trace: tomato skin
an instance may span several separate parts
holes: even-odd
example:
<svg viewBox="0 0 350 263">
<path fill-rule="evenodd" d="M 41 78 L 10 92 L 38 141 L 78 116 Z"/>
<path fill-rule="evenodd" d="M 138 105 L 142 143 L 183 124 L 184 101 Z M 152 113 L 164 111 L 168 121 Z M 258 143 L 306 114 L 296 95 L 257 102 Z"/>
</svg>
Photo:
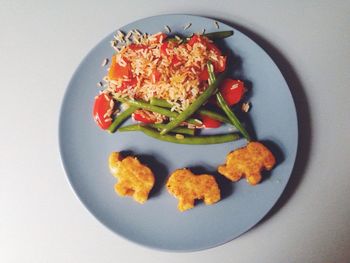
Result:
<svg viewBox="0 0 350 263">
<path fill-rule="evenodd" d="M 243 96 L 245 90 L 243 82 L 239 80 L 227 79 L 225 79 L 221 84 L 219 88 L 220 91 L 223 97 L 229 106 L 236 104 L 240 101 Z"/>
<path fill-rule="evenodd" d="M 109 71 L 108 76 L 110 80 L 118 80 L 125 77 L 130 78 L 132 78 L 132 71 L 131 64 L 128 62 L 127 61 L 125 66 L 121 66 L 120 64 L 116 62 L 116 59 L 114 55 L 112 58 L 111 65 Z"/>
<path fill-rule="evenodd" d="M 124 90 L 129 87 L 135 87 L 137 84 L 137 79 L 135 78 L 133 78 L 129 80 L 124 80 L 121 85 L 120 87 L 116 87 L 115 90 L 117 92 L 123 91 Z"/>
<path fill-rule="evenodd" d="M 213 119 L 210 117 L 205 115 L 201 115 L 201 119 L 205 128 L 217 128 L 221 126 L 221 122 L 217 120 Z"/>
<path fill-rule="evenodd" d="M 214 67 L 214 71 L 215 73 L 219 73 L 225 71 L 227 58 L 226 56 L 223 56 L 221 51 L 215 44 L 211 42 L 206 38 L 198 35 L 193 35 L 188 42 L 188 43 L 192 48 L 195 43 L 201 43 L 206 46 L 206 48 L 210 51 L 214 52 L 218 57 L 218 61 L 212 61 Z"/>
<path fill-rule="evenodd" d="M 214 43 L 207 41 L 205 41 L 205 42 L 207 49 L 208 49 L 214 52 L 216 55 L 221 56 L 222 56 L 222 52 L 221 51 Z"/>
<path fill-rule="evenodd" d="M 199 74 L 199 80 L 202 81 L 207 81 L 209 79 L 209 75 L 207 67 L 205 67 Z"/>
<path fill-rule="evenodd" d="M 102 93 L 96 97 L 94 102 L 93 113 L 93 117 L 95 121 L 98 125 L 101 128 L 105 130 L 106 129 L 111 125 L 112 121 L 110 117 L 108 116 L 105 117 L 106 112 L 111 108 L 110 103 L 112 99 L 111 97 L 103 93 Z"/>
<path fill-rule="evenodd" d="M 192 36 L 188 42 L 189 45 L 192 46 L 196 43 L 201 42 L 202 42 L 202 40 L 203 38 L 198 35 L 197 36 L 196 34 Z"/>
<path fill-rule="evenodd" d="M 175 55 L 173 55 L 171 62 L 171 66 L 173 67 L 177 67 L 181 64 L 181 60 Z"/>
<path fill-rule="evenodd" d="M 161 55 L 163 55 L 167 57 L 168 56 L 167 51 L 166 51 L 169 45 L 169 44 L 168 42 L 164 42 L 160 47 L 160 51 Z"/>
<path fill-rule="evenodd" d="M 134 51 L 140 50 L 147 49 L 147 46 L 142 44 L 131 44 L 127 47 L 130 49 Z"/>
<path fill-rule="evenodd" d="M 136 112 L 137 113 L 133 113 L 133 116 L 134 120 L 142 122 L 147 124 L 151 124 L 155 123 L 155 120 L 148 118 L 145 116 L 141 114 Z"/>
<path fill-rule="evenodd" d="M 214 68 L 214 72 L 217 73 L 224 72 L 226 68 L 226 64 L 227 58 L 226 56 L 219 56 L 219 60 L 218 61 L 214 61 L 213 64 Z"/>
</svg>

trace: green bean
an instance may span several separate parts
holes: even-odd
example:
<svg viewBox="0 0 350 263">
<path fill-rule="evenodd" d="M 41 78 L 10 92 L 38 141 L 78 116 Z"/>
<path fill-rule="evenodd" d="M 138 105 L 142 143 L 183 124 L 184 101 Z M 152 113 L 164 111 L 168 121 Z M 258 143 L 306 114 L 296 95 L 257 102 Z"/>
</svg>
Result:
<svg viewBox="0 0 350 263">
<path fill-rule="evenodd" d="M 202 108 L 200 109 L 199 109 L 198 113 L 203 114 L 201 115 L 205 115 L 213 119 L 226 123 L 231 124 L 230 120 L 224 116 L 218 113 L 207 109 Z"/>
<path fill-rule="evenodd" d="M 121 98 L 116 99 L 121 102 L 126 103 L 130 105 L 135 107 L 140 108 L 154 112 L 159 113 L 165 116 L 172 118 L 176 118 L 179 114 L 163 108 L 161 107 L 155 106 L 143 101 L 135 100 L 129 100 Z M 199 125 L 201 124 L 198 120 L 194 119 L 187 119 L 186 122 L 187 122 L 194 125 Z"/>
<path fill-rule="evenodd" d="M 150 104 L 156 106 L 158 106 L 166 108 L 170 108 L 174 105 L 171 104 L 167 101 L 163 99 L 153 98 L 150 99 Z"/>
<path fill-rule="evenodd" d="M 213 32 L 204 34 L 204 36 L 205 36 L 211 39 L 222 39 L 232 36 L 234 32 L 232 30 L 230 31 L 225 31 Z"/>
<path fill-rule="evenodd" d="M 181 123 L 185 121 L 203 105 L 217 89 L 217 86 L 219 81 L 215 80 L 217 81 L 212 82 L 209 86 L 202 94 L 198 96 L 196 100 L 191 104 L 175 118 L 166 125 L 164 129 L 160 132 L 161 136 L 167 133 L 176 127 Z M 208 68 L 211 68 L 212 66 L 210 62 L 208 62 Z"/>
<path fill-rule="evenodd" d="M 131 125 L 124 126 L 118 129 L 118 131 L 122 132 L 131 131 L 140 131 L 140 126 L 146 127 L 150 127 L 158 130 L 164 128 L 165 124 L 148 124 L 142 125 L 138 124 L 135 124 Z M 184 134 L 191 135 L 193 136 L 195 133 L 195 129 L 191 129 L 184 127 L 178 127 L 171 131 L 174 133 Z"/>
<path fill-rule="evenodd" d="M 195 133 L 195 129 L 188 128 L 184 127 L 178 127 L 174 129 L 173 128 L 173 133 L 185 134 L 193 136 Z M 147 125 L 147 126 L 154 128 L 158 130 L 160 130 L 164 128 L 166 124 L 149 124 L 151 125 Z"/>
<path fill-rule="evenodd" d="M 224 111 L 231 122 L 242 134 L 247 141 L 251 141 L 251 138 L 247 131 L 241 123 L 234 113 L 230 108 L 223 97 L 220 91 L 219 90 L 216 94 L 217 101 L 220 106 L 222 109 Z M 209 78 L 211 82 L 215 81 L 216 78 L 214 73 L 211 67 L 208 67 Z"/>
<path fill-rule="evenodd" d="M 114 133 L 120 124 L 121 124 L 138 108 L 130 106 L 132 107 L 130 107 L 122 112 L 118 115 L 116 117 L 112 123 L 108 128 L 107 131 L 111 133 Z"/>
<path fill-rule="evenodd" d="M 201 107 L 197 112 L 200 114 L 208 116 L 212 118 L 213 119 L 226 123 L 231 124 L 231 121 L 227 118 L 219 113 L 210 110 L 203 107 Z M 172 106 L 170 103 L 165 100 L 161 99 L 153 98 L 150 100 L 150 104 L 155 105 L 153 106 L 158 106 L 167 108 L 171 108 Z"/>
<path fill-rule="evenodd" d="M 228 118 L 229 118 L 231 122 L 242 134 L 246 139 L 247 141 L 251 141 L 251 138 L 247 131 L 241 123 L 237 117 L 227 104 L 225 100 L 220 92 L 219 91 L 216 95 L 218 103 L 226 114 Z"/>
<path fill-rule="evenodd" d="M 148 136 L 152 137 L 156 139 L 173 143 L 182 144 L 202 145 L 207 144 L 216 144 L 230 142 L 236 140 L 240 138 L 239 134 L 235 133 L 234 133 L 219 135 L 196 136 L 195 136 L 179 138 L 179 136 L 169 135 L 160 135 L 156 130 L 149 128 L 148 127 L 140 125 L 132 131 L 137 130 L 141 131 Z M 121 127 L 123 128 L 117 129 L 120 130 L 125 127 Z"/>
</svg>

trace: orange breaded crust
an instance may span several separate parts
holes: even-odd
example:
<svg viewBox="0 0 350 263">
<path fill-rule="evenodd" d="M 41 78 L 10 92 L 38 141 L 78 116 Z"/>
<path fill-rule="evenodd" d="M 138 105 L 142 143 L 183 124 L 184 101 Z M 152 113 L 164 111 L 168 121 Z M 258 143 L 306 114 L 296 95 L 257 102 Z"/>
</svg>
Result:
<svg viewBox="0 0 350 263">
<path fill-rule="evenodd" d="M 109 157 L 108 164 L 109 162 L 109 168 L 111 172 L 119 181 L 115 184 L 115 190 L 118 195 L 123 196 L 132 196 L 134 200 L 142 204 L 148 199 L 149 192 L 150 192 L 154 185 L 155 179 L 152 171 L 145 165 L 141 164 L 137 158 L 129 156 L 123 159 L 119 152 L 112 152 Z"/>
<path fill-rule="evenodd" d="M 186 169 L 178 169 L 171 174 L 166 184 L 168 190 L 171 195 L 175 196 L 178 200 L 178 210 L 183 211 L 193 208 L 195 199 L 203 199 L 205 204 L 208 205 L 218 202 L 220 199 L 220 190 L 218 186 L 214 177 L 210 175 L 206 174 L 198 175 L 194 175 L 190 170 Z"/>
<path fill-rule="evenodd" d="M 236 150 L 232 152 L 227 155 L 226 164 L 222 165 L 218 167 L 218 172 L 226 177 L 232 181 L 237 181 L 241 179 L 241 177 L 245 176 L 249 184 L 254 185 L 258 184 L 262 180 L 261 172 L 263 169 L 270 170 L 274 167 L 275 163 L 276 163 L 275 158 L 269 149 L 265 147 L 262 143 L 258 142 L 251 142 L 247 144 L 247 146 Z"/>
</svg>

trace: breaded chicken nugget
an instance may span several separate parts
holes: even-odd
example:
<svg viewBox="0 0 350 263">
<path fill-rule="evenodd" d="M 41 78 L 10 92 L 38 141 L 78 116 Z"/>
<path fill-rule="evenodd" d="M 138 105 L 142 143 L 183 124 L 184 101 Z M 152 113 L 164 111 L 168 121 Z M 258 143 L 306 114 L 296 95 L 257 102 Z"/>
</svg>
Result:
<svg viewBox="0 0 350 263">
<path fill-rule="evenodd" d="M 190 170 L 186 169 L 178 169 L 171 174 L 166 184 L 169 193 L 179 199 L 178 208 L 180 211 L 184 211 L 193 208 L 195 199 L 204 199 L 204 203 L 208 205 L 212 204 L 220 200 L 220 190 L 213 176 L 205 174 L 201 175 L 194 175 Z"/>
<path fill-rule="evenodd" d="M 154 185 L 155 179 L 153 174 L 151 170 L 146 166 L 140 163 L 138 159 L 134 157 L 129 156 L 125 158 L 122 158 L 120 152 L 112 152 L 109 157 L 109 168 L 111 172 L 119 181 L 115 184 L 115 192 L 121 196 L 133 196 L 134 200 L 140 203 L 144 203 L 148 198 L 149 193 Z"/>
<path fill-rule="evenodd" d="M 275 158 L 271 152 L 260 142 L 251 142 L 247 144 L 247 146 L 236 150 L 232 152 L 227 155 L 226 164 L 222 165 L 218 167 L 218 172 L 226 177 L 232 181 L 236 181 L 240 180 L 242 176 L 245 176 L 249 184 L 254 185 L 258 184 L 262 179 L 261 172 L 263 169 L 270 170 L 274 167 L 275 163 L 276 163 Z"/>
</svg>

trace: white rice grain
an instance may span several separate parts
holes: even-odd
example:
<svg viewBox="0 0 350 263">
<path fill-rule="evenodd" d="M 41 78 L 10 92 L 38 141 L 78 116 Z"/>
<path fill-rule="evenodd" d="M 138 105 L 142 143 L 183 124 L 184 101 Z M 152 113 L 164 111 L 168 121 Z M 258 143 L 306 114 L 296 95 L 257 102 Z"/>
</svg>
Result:
<svg viewBox="0 0 350 263">
<path fill-rule="evenodd" d="M 109 60 L 110 59 L 106 58 L 102 61 L 101 66 L 102 67 L 106 66 L 109 62 Z"/>
<path fill-rule="evenodd" d="M 215 26 L 218 30 L 220 27 L 218 21 L 214 21 Z"/>
<path fill-rule="evenodd" d="M 183 29 L 186 30 L 190 28 L 192 24 L 193 23 L 189 23 L 185 25 Z"/>
<path fill-rule="evenodd" d="M 171 30 L 169 26 L 167 25 L 164 26 L 164 27 L 167 33 L 171 33 Z"/>
</svg>

